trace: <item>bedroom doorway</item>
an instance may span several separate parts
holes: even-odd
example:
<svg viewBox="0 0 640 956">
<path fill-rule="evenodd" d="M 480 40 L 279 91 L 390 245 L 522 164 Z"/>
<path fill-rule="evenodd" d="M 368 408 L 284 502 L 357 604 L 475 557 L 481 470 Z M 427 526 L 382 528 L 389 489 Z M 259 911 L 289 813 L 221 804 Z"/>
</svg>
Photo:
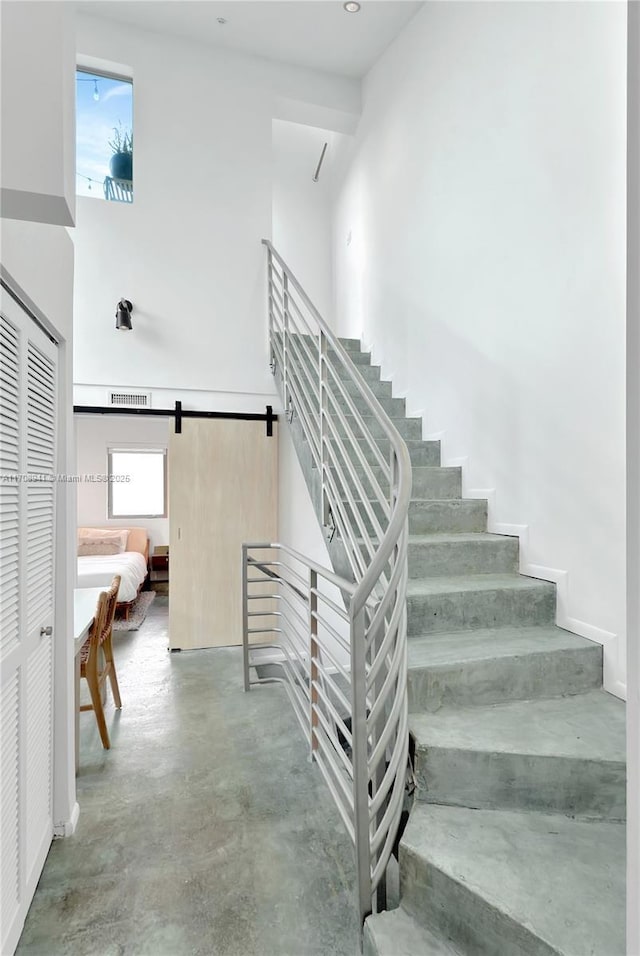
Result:
<svg viewBox="0 0 640 956">
<path fill-rule="evenodd" d="M 177 650 L 238 645 L 242 643 L 241 583 L 241 546 L 243 542 L 276 541 L 278 525 L 278 425 L 274 423 L 272 436 L 268 436 L 264 421 L 221 419 L 185 419 L 180 434 L 171 434 L 169 442 L 169 491 L 171 574 L 169 587 L 170 649 Z"/>
</svg>

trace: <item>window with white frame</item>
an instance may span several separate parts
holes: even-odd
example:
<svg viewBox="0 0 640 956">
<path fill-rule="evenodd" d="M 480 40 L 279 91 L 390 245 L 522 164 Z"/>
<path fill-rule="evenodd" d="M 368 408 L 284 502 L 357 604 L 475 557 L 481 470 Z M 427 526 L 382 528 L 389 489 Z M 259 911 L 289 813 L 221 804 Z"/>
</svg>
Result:
<svg viewBox="0 0 640 956">
<path fill-rule="evenodd" d="M 133 202 L 133 84 L 130 78 L 79 67 L 76 71 L 76 191 L 78 195 L 128 203 Z"/>
<path fill-rule="evenodd" d="M 108 518 L 158 518 L 167 516 L 167 488 L 166 449 L 154 449 L 110 448 L 108 452 Z"/>
</svg>

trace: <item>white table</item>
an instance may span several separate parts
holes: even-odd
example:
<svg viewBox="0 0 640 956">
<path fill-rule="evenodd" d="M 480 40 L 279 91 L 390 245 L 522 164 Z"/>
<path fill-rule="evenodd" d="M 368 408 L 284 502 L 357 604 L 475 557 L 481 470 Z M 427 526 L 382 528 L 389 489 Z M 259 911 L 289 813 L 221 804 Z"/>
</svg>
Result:
<svg viewBox="0 0 640 956">
<path fill-rule="evenodd" d="M 74 589 L 74 632 L 75 686 L 75 761 L 77 774 L 79 763 L 79 718 L 81 661 L 80 652 L 89 635 L 89 631 L 94 619 L 99 596 L 105 588 L 95 587 L 89 588 Z"/>
</svg>

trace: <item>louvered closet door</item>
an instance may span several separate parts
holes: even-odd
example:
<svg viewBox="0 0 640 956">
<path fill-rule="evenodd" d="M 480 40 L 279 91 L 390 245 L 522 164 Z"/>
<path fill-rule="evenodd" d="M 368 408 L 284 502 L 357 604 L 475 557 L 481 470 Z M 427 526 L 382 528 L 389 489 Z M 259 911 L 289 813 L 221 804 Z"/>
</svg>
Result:
<svg viewBox="0 0 640 956">
<path fill-rule="evenodd" d="M 12 299 L 4 296 L 0 325 L 0 706 L 1 812 L 0 879 L 0 951 L 3 955 L 14 950 L 52 839 L 54 569 L 57 363 L 56 347 Z"/>
</svg>

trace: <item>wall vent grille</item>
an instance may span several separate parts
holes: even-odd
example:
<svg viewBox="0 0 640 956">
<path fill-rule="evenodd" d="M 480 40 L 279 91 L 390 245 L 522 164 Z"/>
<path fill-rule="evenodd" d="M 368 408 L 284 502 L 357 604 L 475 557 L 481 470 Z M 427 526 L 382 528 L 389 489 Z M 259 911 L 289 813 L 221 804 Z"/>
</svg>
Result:
<svg viewBox="0 0 640 956">
<path fill-rule="evenodd" d="M 110 390 L 108 394 L 108 406 L 131 407 L 151 407 L 151 392 L 139 393 L 115 390 Z"/>
</svg>

